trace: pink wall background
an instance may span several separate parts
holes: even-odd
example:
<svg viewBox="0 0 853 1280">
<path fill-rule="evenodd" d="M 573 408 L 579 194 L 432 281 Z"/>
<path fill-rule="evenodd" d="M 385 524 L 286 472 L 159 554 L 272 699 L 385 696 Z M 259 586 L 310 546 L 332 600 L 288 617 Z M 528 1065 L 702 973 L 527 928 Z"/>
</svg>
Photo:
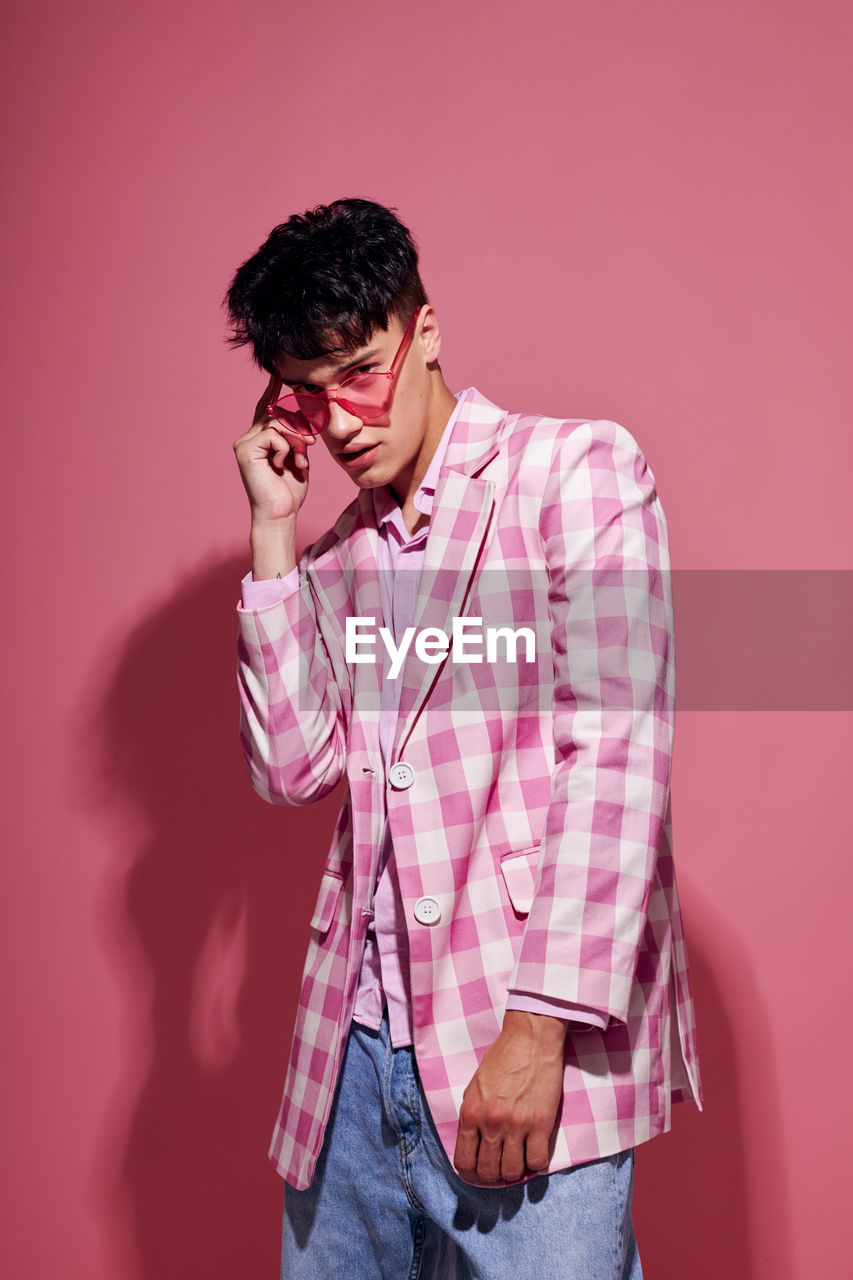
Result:
<svg viewBox="0 0 853 1280">
<path fill-rule="evenodd" d="M 346 194 L 393 203 L 421 241 L 424 276 L 445 329 L 445 375 L 510 408 L 617 419 L 639 439 L 659 483 L 677 568 L 851 568 L 851 10 L 842 0 L 523 4 L 270 3 L 32 3 L 10 14 L 2 90 L 9 135 L 5 164 L 3 517 L 6 525 L 3 966 L 3 1273 L 21 1280 L 174 1280 L 277 1275 L 281 1184 L 265 1157 L 279 1098 L 311 902 L 336 805 L 275 811 L 251 792 L 238 751 L 234 604 L 248 563 L 248 510 L 231 450 L 262 387 L 245 354 L 226 351 L 219 302 L 231 272 L 288 213 Z M 840 1273 L 848 1254 L 845 1132 L 850 1132 L 849 831 L 850 712 L 680 712 L 673 788 L 676 850 L 697 995 L 707 1108 L 677 1107 L 672 1133 L 639 1149 L 635 1223 L 649 1280 L 803 1280 Z M 314 538 L 351 497 L 351 483 L 318 455 L 303 535 Z"/>
</svg>

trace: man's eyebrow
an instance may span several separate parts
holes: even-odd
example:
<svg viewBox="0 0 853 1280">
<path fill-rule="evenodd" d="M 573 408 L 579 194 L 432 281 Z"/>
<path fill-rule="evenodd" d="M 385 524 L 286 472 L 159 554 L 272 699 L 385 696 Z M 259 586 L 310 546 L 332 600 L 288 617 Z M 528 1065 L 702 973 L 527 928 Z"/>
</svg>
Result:
<svg viewBox="0 0 853 1280">
<path fill-rule="evenodd" d="M 367 350 L 358 354 L 344 365 L 338 365 L 338 372 L 346 372 L 362 364 L 371 362 L 376 359 L 379 353 L 375 348 L 368 348 Z"/>
<path fill-rule="evenodd" d="M 338 376 L 346 373 L 362 364 L 371 363 L 376 360 L 380 353 L 374 348 L 370 348 L 352 358 L 345 364 L 339 364 L 336 369 L 336 373 Z M 294 386 L 300 386 L 309 385 L 298 379 L 288 382 L 285 380 L 287 385 Z"/>
</svg>

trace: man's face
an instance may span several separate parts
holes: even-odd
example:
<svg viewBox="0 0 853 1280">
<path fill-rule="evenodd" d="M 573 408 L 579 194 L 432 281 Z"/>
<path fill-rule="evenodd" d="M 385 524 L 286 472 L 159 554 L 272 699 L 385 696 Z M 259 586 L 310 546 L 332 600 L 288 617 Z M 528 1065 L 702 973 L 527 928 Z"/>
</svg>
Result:
<svg viewBox="0 0 853 1280">
<path fill-rule="evenodd" d="M 363 420 L 348 412 L 334 400 L 329 401 L 329 423 L 321 436 L 334 459 L 362 489 L 391 483 L 412 466 L 424 445 L 429 421 L 429 362 L 435 358 L 434 314 L 430 307 L 423 307 L 418 317 L 411 342 L 399 369 L 391 408 L 382 417 Z M 390 369 L 410 318 L 390 317 L 387 330 L 375 330 L 365 345 L 354 352 L 304 361 L 285 356 L 277 364 L 283 382 L 293 389 L 314 393 L 337 388 L 347 378 L 357 373 L 378 372 Z"/>
</svg>

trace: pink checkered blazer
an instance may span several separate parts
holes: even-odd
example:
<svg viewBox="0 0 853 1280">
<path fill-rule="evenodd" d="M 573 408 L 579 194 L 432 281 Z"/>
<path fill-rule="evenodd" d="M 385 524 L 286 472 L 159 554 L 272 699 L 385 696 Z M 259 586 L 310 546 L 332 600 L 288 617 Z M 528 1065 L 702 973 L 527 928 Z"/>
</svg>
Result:
<svg viewBox="0 0 853 1280">
<path fill-rule="evenodd" d="M 674 654 L 666 522 L 651 471 L 630 432 L 613 421 L 562 420 L 505 412 L 471 389 L 464 397 L 438 478 L 414 624 L 451 633 L 454 616 L 493 618 L 496 625 L 532 623 L 543 648 L 536 663 L 425 663 L 411 650 L 400 673 L 400 706 L 392 759 L 380 757 L 377 665 L 344 661 L 345 617 L 382 618 L 379 602 L 376 525 L 370 491 L 362 491 L 326 534 L 301 556 L 299 593 L 269 607 L 238 613 L 242 748 L 252 785 L 271 804 L 302 805 L 323 797 L 345 776 L 346 793 L 320 880 L 283 1098 L 269 1154 L 281 1175 L 298 1189 L 310 1186 L 329 1115 L 353 1009 L 387 807 L 408 933 L 414 1046 L 425 1095 L 441 1141 L 452 1159 L 461 1097 L 483 1055 L 500 1031 L 508 988 L 574 1002 L 600 1011 L 606 1028 L 570 1031 L 551 1171 L 614 1153 L 670 1129 L 672 1102 L 692 1099 L 702 1106 L 693 1003 L 672 855 L 669 789 L 674 713 Z M 413 908 L 424 895 L 435 900 L 439 918 L 421 924 Z M 402 760 L 410 766 L 397 787 L 390 769 Z"/>
</svg>

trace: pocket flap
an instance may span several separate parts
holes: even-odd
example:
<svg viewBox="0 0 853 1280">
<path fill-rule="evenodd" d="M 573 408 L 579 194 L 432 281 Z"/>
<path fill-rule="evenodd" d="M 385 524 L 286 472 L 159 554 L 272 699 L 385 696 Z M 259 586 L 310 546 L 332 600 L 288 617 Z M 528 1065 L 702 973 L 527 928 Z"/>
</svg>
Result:
<svg viewBox="0 0 853 1280">
<path fill-rule="evenodd" d="M 323 933 L 329 929 L 333 921 L 337 904 L 343 885 L 343 878 L 341 874 L 333 871 L 326 870 L 323 874 L 319 893 L 311 923 L 311 928 Z"/>
<path fill-rule="evenodd" d="M 532 904 L 538 867 L 541 845 L 537 844 L 526 849 L 518 851 L 511 851 L 503 855 L 500 862 L 500 867 L 512 905 L 519 914 L 527 914 Z"/>
</svg>

